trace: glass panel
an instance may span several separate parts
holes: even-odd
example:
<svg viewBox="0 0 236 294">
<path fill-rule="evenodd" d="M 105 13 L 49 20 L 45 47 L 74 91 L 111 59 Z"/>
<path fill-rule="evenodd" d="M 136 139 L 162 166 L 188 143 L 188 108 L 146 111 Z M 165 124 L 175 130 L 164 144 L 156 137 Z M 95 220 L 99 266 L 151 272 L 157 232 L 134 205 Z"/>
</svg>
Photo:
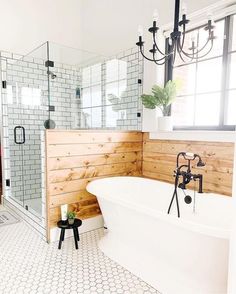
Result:
<svg viewBox="0 0 236 294">
<path fill-rule="evenodd" d="M 90 88 L 85 88 L 83 89 L 82 90 L 82 107 L 84 108 L 93 106 L 92 105 L 91 96 L 91 92 Z"/>
<path fill-rule="evenodd" d="M 196 93 L 201 93 L 213 91 L 218 91 L 221 89 L 221 85 L 222 65 L 222 58 L 218 58 L 214 59 L 201 62 L 198 63 L 197 76 L 197 88 Z"/>
<path fill-rule="evenodd" d="M 117 125 L 118 116 L 118 112 L 115 107 L 111 106 L 108 106 L 104 108 L 105 116 L 105 126 L 109 128 L 115 128 Z"/>
<path fill-rule="evenodd" d="M 7 78 L 9 81 L 7 91 L 7 103 L 5 110 L 8 117 L 8 126 L 3 126 L 8 129 L 9 136 L 7 139 L 9 143 L 10 163 L 10 177 L 11 181 L 10 194 L 11 199 L 15 201 L 29 211 L 39 216 L 42 214 L 42 153 L 41 146 L 43 138 L 44 122 L 48 117 L 48 112 L 46 106 L 48 103 L 48 91 L 47 77 L 45 69 L 44 60 L 38 58 L 42 53 L 44 45 L 38 49 L 40 51 L 35 59 L 28 55 L 24 57 L 19 61 L 9 62 L 7 69 Z M 17 71 L 17 75 L 13 74 Z"/>
<path fill-rule="evenodd" d="M 81 128 L 91 128 L 91 108 L 84 108 L 86 109 L 82 109 L 81 114 Z"/>
<path fill-rule="evenodd" d="M 110 83 L 106 85 L 106 105 L 112 104 L 116 104 L 119 103 L 119 86 L 118 82 L 112 82 L 114 83 Z"/>
<path fill-rule="evenodd" d="M 174 125 L 179 126 L 192 126 L 194 122 L 194 96 L 184 96 L 182 97 L 177 97 L 176 101 L 172 104 L 172 111 L 173 115 Z"/>
<path fill-rule="evenodd" d="M 236 15 L 234 15 L 233 18 L 233 26 L 232 41 L 232 51 L 236 50 Z"/>
<path fill-rule="evenodd" d="M 12 104 L 13 102 L 13 89 L 12 85 L 7 85 L 7 102 L 8 104 Z"/>
<path fill-rule="evenodd" d="M 236 77 L 235 79 L 236 75 L 236 53 L 233 53 L 229 55 L 230 57 L 230 74 L 229 85 L 229 89 L 234 88 L 236 88 Z"/>
<path fill-rule="evenodd" d="M 86 87 L 90 86 L 91 80 L 90 68 L 88 66 L 87 68 L 83 68 L 82 73 L 82 87 Z"/>
<path fill-rule="evenodd" d="M 101 106 L 102 104 L 102 98 L 101 87 L 100 85 L 98 86 L 94 86 L 91 88 L 92 100 L 92 104 L 93 108 L 95 106 Z"/>
<path fill-rule="evenodd" d="M 178 91 L 178 95 L 180 96 L 185 95 L 189 95 L 194 94 L 195 90 L 196 70 L 196 64 L 192 64 L 188 65 L 177 67 L 174 70 L 174 80 L 178 80 L 179 84 L 180 82 L 180 87 Z"/>
<path fill-rule="evenodd" d="M 57 75 L 54 79 L 51 74 L 49 77 L 50 83 L 50 105 L 55 106 L 55 111 L 50 113 L 51 117 L 55 122 L 57 128 L 66 129 L 71 129 L 81 127 L 91 127 L 91 113 L 87 110 L 82 109 L 100 105 L 101 105 L 100 88 L 95 86 L 101 85 L 101 74 L 102 70 L 101 61 L 105 57 L 89 52 L 83 51 L 53 43 L 50 42 L 49 47 L 50 55 L 50 60 L 54 60 L 54 67 L 49 70 Z"/>
<path fill-rule="evenodd" d="M 209 94 L 197 95 L 196 99 L 195 114 L 195 125 L 204 126 L 215 126 L 219 125 L 220 107 L 220 93 L 215 93 L 217 94 Z"/>
<path fill-rule="evenodd" d="M 229 91 L 228 102 L 227 112 L 226 123 L 228 125 L 236 125 L 236 90 L 232 90 L 234 91 Z"/>
<path fill-rule="evenodd" d="M 102 126 L 102 111 L 101 107 L 93 107 L 92 110 L 92 125 L 90 125 L 94 128 L 101 128 Z"/>
<path fill-rule="evenodd" d="M 106 81 L 109 82 L 115 81 L 118 80 L 119 63 L 120 62 L 116 59 L 112 59 L 114 60 L 110 60 L 106 62 Z"/>
<path fill-rule="evenodd" d="M 123 95 L 124 96 L 126 95 L 127 85 L 127 80 L 122 80 L 120 81 L 119 82 L 119 96 L 121 99 Z"/>
<path fill-rule="evenodd" d="M 21 102 L 23 105 L 27 105 L 38 106 L 41 104 L 41 89 L 28 87 L 22 87 L 21 90 Z"/>
<path fill-rule="evenodd" d="M 92 85 L 96 84 L 100 84 L 101 82 L 101 64 L 95 64 L 97 65 L 93 65 L 91 68 L 91 83 Z"/>
<path fill-rule="evenodd" d="M 120 59 L 119 64 L 119 79 L 126 79 L 127 77 L 127 62 L 125 61 L 121 61 Z"/>
</svg>

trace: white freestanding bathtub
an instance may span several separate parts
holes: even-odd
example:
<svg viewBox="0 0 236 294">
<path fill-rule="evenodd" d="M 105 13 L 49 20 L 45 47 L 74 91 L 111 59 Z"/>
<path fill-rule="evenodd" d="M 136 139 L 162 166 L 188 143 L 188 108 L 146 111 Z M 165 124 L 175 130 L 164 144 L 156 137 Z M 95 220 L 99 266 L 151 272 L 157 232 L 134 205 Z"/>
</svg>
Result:
<svg viewBox="0 0 236 294">
<path fill-rule="evenodd" d="M 179 193 L 180 209 L 181 217 L 177 219 L 175 202 L 169 216 L 167 212 L 168 206 L 172 196 L 174 185 L 148 179 L 136 177 L 110 177 L 112 178 L 98 179 L 88 184 L 87 190 L 97 196 L 100 207 L 108 230 L 99 245 L 101 250 L 109 257 L 119 263 L 164 294 L 225 294 L 227 290 L 228 248 L 231 218 L 231 198 L 215 194 L 196 194 L 195 213 L 193 213 L 193 204 L 186 204 L 181 189 Z M 192 191 L 185 191 L 192 196 Z"/>
</svg>

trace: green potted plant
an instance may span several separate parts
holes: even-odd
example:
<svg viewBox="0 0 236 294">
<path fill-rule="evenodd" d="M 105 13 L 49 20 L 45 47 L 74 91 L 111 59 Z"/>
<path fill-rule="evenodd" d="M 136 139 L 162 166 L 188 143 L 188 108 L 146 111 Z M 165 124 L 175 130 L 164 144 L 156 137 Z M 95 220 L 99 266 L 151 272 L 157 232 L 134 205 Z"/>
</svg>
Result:
<svg viewBox="0 0 236 294">
<path fill-rule="evenodd" d="M 67 213 L 67 217 L 69 225 L 73 225 L 74 223 L 75 218 L 76 216 L 76 212 L 72 211 L 70 211 Z"/>
<path fill-rule="evenodd" d="M 173 130 L 173 125 L 171 115 L 171 103 L 175 100 L 176 96 L 176 82 L 174 81 L 169 80 L 164 87 L 161 87 L 155 84 L 152 88 L 152 95 L 143 94 L 141 97 L 142 103 L 143 104 L 145 108 L 151 109 L 155 109 L 157 108 L 161 110 L 163 116 L 162 117 L 158 117 L 158 130 L 165 131 L 169 131 Z"/>
</svg>

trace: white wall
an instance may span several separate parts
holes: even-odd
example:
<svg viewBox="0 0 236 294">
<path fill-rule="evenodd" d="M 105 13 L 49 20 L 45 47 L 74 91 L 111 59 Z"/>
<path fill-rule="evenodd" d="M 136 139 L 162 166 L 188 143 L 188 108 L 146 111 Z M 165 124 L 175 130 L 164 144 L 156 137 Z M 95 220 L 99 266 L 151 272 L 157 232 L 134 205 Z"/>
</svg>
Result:
<svg viewBox="0 0 236 294">
<path fill-rule="evenodd" d="M 39 45 L 47 40 L 78 48 L 81 47 L 81 6 L 81 0 L 0 0 L 0 18 L 1 22 L 0 31 L 0 50 L 4 50 L 22 54 L 26 54 Z"/>
<path fill-rule="evenodd" d="M 82 0 L 82 21 L 83 43 L 83 47 L 91 51 L 95 51 L 101 54 L 111 55 L 124 49 L 134 47 L 137 40 L 137 28 L 139 24 L 143 24 L 146 28 L 146 29 L 152 25 L 152 16 L 155 8 L 159 9 L 160 23 L 163 24 L 169 23 L 173 18 L 175 0 L 96 0 Z M 190 13 L 214 3 L 217 1 L 211 0 L 184 0 L 187 5 L 189 14 Z"/>
<path fill-rule="evenodd" d="M 167 0 L 163 1 L 159 0 L 0 0 L 0 18 L 1 22 L 0 31 L 0 50 L 10 51 L 25 54 L 47 40 L 52 41 L 73 47 L 87 50 L 101 54 L 110 55 L 121 51 L 125 49 L 133 47 L 136 41 L 138 24 L 142 24 L 147 27 L 151 25 L 153 9 L 159 7 L 161 24 L 167 23 L 173 19 L 174 0 Z M 189 12 L 202 8 L 215 2 L 214 0 L 185 0 L 188 6 Z"/>
</svg>

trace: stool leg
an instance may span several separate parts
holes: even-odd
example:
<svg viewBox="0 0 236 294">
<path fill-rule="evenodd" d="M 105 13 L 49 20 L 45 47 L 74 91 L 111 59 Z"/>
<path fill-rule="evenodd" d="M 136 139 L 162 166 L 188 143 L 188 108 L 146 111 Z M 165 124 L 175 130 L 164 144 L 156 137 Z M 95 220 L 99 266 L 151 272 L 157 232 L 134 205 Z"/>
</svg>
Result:
<svg viewBox="0 0 236 294">
<path fill-rule="evenodd" d="M 78 228 L 76 230 L 77 240 L 80 241 L 79 233 Z"/>
<path fill-rule="evenodd" d="M 65 233 L 65 229 L 63 229 L 62 241 L 64 241 Z"/>
<path fill-rule="evenodd" d="M 63 237 L 65 233 L 65 229 L 61 229 L 60 237 L 59 242 L 58 249 L 61 249 L 62 241 L 63 241 Z"/>
<path fill-rule="evenodd" d="M 77 236 L 77 232 L 76 228 L 73 228 L 74 239 L 75 243 L 75 248 L 78 249 L 78 245 Z"/>
</svg>

